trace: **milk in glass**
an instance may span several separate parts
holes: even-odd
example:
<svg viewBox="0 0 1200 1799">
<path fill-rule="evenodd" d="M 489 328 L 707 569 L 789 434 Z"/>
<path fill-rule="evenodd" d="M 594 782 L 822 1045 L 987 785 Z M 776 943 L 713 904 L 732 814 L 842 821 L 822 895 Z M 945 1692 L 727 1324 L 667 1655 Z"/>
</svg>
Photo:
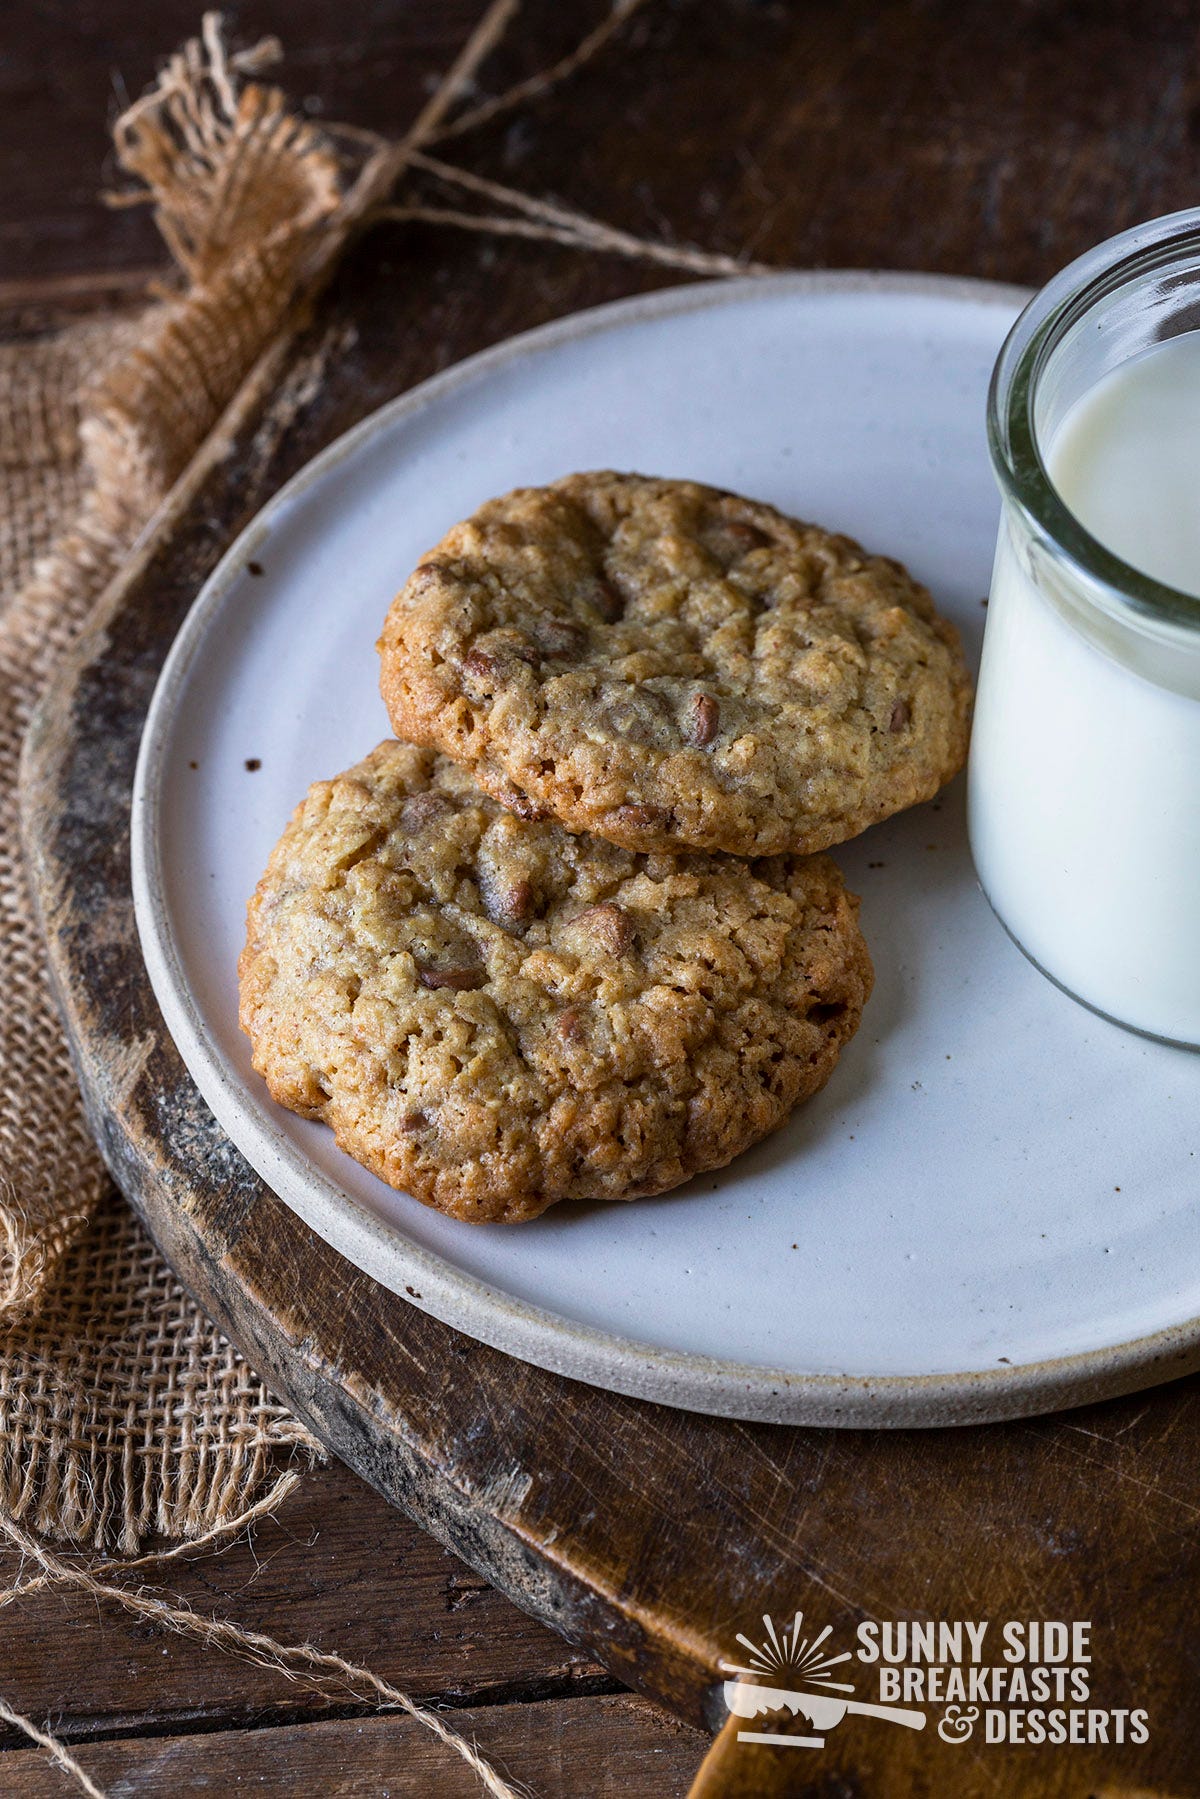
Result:
<svg viewBox="0 0 1200 1799">
<path fill-rule="evenodd" d="M 1102 265 L 1108 283 L 1089 306 L 1086 284 L 1071 313 L 1069 281 L 1026 343 L 1005 347 L 993 395 L 993 447 L 1005 500 L 987 621 L 969 774 L 972 849 L 983 888 L 1003 923 L 1030 957 L 1074 996 L 1125 1026 L 1190 1045 L 1200 1044 L 1200 597 L 1200 330 L 1153 338 L 1130 298 Z M 1160 330 L 1171 312 L 1153 308 L 1162 285 L 1160 267 L 1151 270 L 1150 314 Z"/>
</svg>

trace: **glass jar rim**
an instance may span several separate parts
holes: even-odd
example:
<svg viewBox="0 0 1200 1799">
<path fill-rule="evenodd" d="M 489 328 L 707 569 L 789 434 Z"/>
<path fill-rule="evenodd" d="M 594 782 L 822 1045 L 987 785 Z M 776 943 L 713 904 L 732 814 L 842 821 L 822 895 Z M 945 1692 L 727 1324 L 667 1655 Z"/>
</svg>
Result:
<svg viewBox="0 0 1200 1799">
<path fill-rule="evenodd" d="M 1076 569 L 1102 590 L 1113 612 L 1131 614 L 1138 620 L 1200 631 L 1200 596 L 1172 586 L 1129 564 L 1092 535 L 1065 503 L 1052 483 L 1041 454 L 1033 414 L 1038 378 L 1068 330 L 1096 304 L 1141 275 L 1168 268 L 1181 255 L 1200 252 L 1200 207 L 1173 213 L 1128 229 L 1091 249 L 1066 266 L 1031 298 L 1011 329 L 995 364 L 989 391 L 987 417 L 989 451 L 1003 494 Z"/>
</svg>

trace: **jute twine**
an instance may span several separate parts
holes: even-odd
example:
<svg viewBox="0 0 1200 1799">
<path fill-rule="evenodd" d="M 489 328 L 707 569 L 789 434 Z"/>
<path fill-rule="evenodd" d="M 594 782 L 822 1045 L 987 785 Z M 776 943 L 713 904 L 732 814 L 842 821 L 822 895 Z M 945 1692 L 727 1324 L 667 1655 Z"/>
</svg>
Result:
<svg viewBox="0 0 1200 1799">
<path fill-rule="evenodd" d="M 0 1592 L 0 1608 L 47 1585 L 68 1585 L 343 1699 L 348 1695 L 411 1715 L 469 1763 L 490 1793 L 514 1792 L 446 1722 L 368 1670 L 308 1644 L 290 1645 L 192 1610 L 126 1579 L 243 1531 L 283 1500 L 320 1449 L 183 1290 L 112 1187 L 89 1133 L 56 1014 L 20 858 L 16 791 L 21 744 L 35 705 L 126 554 L 235 396 L 285 360 L 288 346 L 352 235 L 379 218 L 411 219 L 627 256 L 702 275 L 744 274 L 759 265 L 685 246 L 656 243 L 459 168 L 431 154 L 433 148 L 536 101 L 595 57 L 647 0 L 618 0 L 567 56 L 495 97 L 477 98 L 479 71 L 518 15 L 520 0 L 493 0 L 445 77 L 400 140 L 298 119 L 279 90 L 256 79 L 280 53 L 274 39 L 233 52 L 214 13 L 113 129 L 119 167 L 139 184 L 112 204 L 150 203 L 176 268 L 174 283 L 149 305 L 0 348 L 0 1183 L 0 1533 L 34 1573 Z M 0 1717 L 23 1731 L 90 1795 L 100 1791 L 59 1740 L 0 1698 Z M 49 1550 L 44 1537 L 123 1555 L 89 1565 Z M 137 1555 L 147 1536 L 182 1539 L 173 1549 Z"/>
</svg>

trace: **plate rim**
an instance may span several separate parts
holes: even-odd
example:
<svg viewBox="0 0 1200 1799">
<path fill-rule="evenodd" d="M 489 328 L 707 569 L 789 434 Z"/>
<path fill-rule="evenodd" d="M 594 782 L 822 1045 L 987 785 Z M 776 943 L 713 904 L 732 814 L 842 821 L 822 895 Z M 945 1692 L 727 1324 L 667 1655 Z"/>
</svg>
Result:
<svg viewBox="0 0 1200 1799">
<path fill-rule="evenodd" d="M 517 1297 L 460 1269 L 379 1218 L 307 1160 L 214 1048 L 188 982 L 167 904 L 157 820 L 166 769 L 167 742 L 190 666 L 234 582 L 276 519 L 345 461 L 402 421 L 526 355 L 616 327 L 764 295 L 868 294 L 942 298 L 1019 310 L 1030 290 L 979 278 L 868 269 L 784 273 L 669 286 L 570 314 L 492 345 L 388 401 L 318 453 L 271 497 L 227 548 L 190 607 L 159 673 L 139 745 L 131 804 L 131 871 L 135 915 L 142 954 L 164 1021 L 192 1078 L 226 1134 L 272 1191 L 331 1247 L 390 1291 L 477 1340 L 552 1372 L 639 1399 L 735 1419 L 852 1428 L 939 1426 L 1021 1417 L 1134 1390 L 1200 1367 L 1200 1316 L 1144 1336 L 1055 1358 L 962 1372 L 867 1375 L 801 1373 L 664 1348 L 598 1329 Z"/>
</svg>

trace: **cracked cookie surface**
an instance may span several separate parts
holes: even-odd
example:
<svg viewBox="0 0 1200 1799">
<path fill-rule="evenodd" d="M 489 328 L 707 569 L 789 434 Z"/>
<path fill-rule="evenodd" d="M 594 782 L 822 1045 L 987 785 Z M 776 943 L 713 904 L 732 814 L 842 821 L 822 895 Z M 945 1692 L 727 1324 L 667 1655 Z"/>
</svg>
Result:
<svg viewBox="0 0 1200 1799">
<path fill-rule="evenodd" d="M 448 753 L 508 807 L 527 816 L 547 815 L 633 849 L 702 848 L 748 855 L 818 851 L 932 795 L 963 765 L 971 686 L 955 630 L 936 613 L 930 595 L 900 565 L 759 503 L 693 483 L 603 472 L 572 475 L 548 487 L 518 490 L 483 506 L 428 554 L 392 604 L 380 641 L 382 693 L 397 735 Z"/>
<path fill-rule="evenodd" d="M 563 1197 L 625 1199 L 661 1192 L 728 1160 L 781 1123 L 796 1103 L 822 1087 L 857 1024 L 873 978 L 853 899 L 828 858 L 777 857 L 746 864 L 718 856 L 642 854 L 508 812 L 480 790 L 461 767 L 430 751 L 388 741 L 343 776 L 313 786 L 278 842 L 249 907 L 247 940 L 239 965 L 242 1025 L 274 1099 L 332 1127 L 340 1146 L 390 1184 L 451 1215 L 476 1222 L 528 1219 Z"/>
</svg>

